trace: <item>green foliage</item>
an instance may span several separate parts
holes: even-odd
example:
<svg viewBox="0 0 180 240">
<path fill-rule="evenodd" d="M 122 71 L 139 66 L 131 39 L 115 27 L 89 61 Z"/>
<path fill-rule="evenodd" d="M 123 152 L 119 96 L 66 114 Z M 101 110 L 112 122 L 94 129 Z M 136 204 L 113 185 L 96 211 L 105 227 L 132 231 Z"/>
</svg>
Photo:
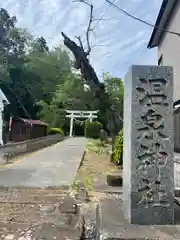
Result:
<svg viewBox="0 0 180 240">
<path fill-rule="evenodd" d="M 122 79 L 117 77 L 113 77 L 110 73 L 104 73 L 103 76 L 104 81 L 106 88 L 109 93 L 111 93 L 111 96 L 114 98 L 121 100 L 121 93 L 123 96 L 124 86 L 123 88 L 123 83 Z"/>
<path fill-rule="evenodd" d="M 41 37 L 35 39 L 25 30 L 16 27 L 17 22 L 15 16 L 10 16 L 6 9 L 0 9 L 0 83 L 0 87 L 11 103 L 10 111 L 12 115 L 32 118 L 36 118 L 44 113 L 46 108 L 42 110 L 42 104 L 37 106 L 40 101 L 43 101 L 49 105 L 53 105 L 51 103 L 58 85 L 62 84 L 65 80 L 67 76 L 72 74 L 72 62 L 67 51 L 62 47 L 55 48 L 50 51 L 45 39 Z M 51 110 L 55 108 L 54 113 L 57 113 L 54 119 L 57 119 L 60 115 L 58 110 L 59 106 L 50 106 Z M 52 125 L 53 125 L 56 120 L 52 120 Z M 42 118 L 46 118 L 47 112 Z"/>
<path fill-rule="evenodd" d="M 11 104 L 7 106 L 7 122 L 10 115 L 28 118 L 41 119 L 49 124 L 50 128 L 63 128 L 65 131 L 69 129 L 69 121 L 66 117 L 65 109 L 80 110 L 99 110 L 100 106 L 99 102 L 93 95 L 92 91 L 84 85 L 84 81 L 80 75 L 73 71 L 73 63 L 68 51 L 65 50 L 64 46 L 49 49 L 46 39 L 41 36 L 37 38 L 34 37 L 24 29 L 18 28 L 16 17 L 9 14 L 7 10 L 3 9 L 0 9 L 0 87 L 8 99 Z M 107 92 L 112 94 L 112 99 L 121 102 L 123 94 L 123 85 L 121 79 L 114 78 L 109 74 L 104 74 L 104 80 Z M 99 120 L 106 126 L 107 117 L 102 109 Z M 90 137 L 99 137 L 98 126 L 96 131 L 92 130 L 93 134 L 90 134 Z"/>
<path fill-rule="evenodd" d="M 109 73 L 104 73 L 103 76 L 105 86 L 106 90 L 108 93 L 113 104 L 119 109 L 120 109 L 121 117 L 123 113 L 123 106 L 124 90 L 124 86 L 123 82 L 121 78 L 114 77 Z"/>
<path fill-rule="evenodd" d="M 104 83 L 106 91 L 108 94 L 110 98 L 110 104 L 113 104 L 114 108 L 117 109 L 121 116 L 122 118 L 123 116 L 123 105 L 124 91 L 124 87 L 122 79 L 117 77 L 113 77 L 110 73 L 104 73 L 103 76 Z M 107 104 L 109 103 L 103 103 L 105 104 L 100 104 L 99 115 L 100 120 L 103 124 L 104 127 L 107 131 L 106 127 L 108 123 L 109 114 L 107 111 Z"/>
<path fill-rule="evenodd" d="M 89 122 L 88 120 L 85 124 L 85 136 L 88 138 L 99 138 L 100 134 L 100 130 L 101 130 L 103 126 L 102 123 L 101 123 L 97 121 Z"/>
<path fill-rule="evenodd" d="M 113 155 L 113 162 L 118 165 L 122 165 L 123 153 L 123 130 L 121 130 L 116 138 L 115 143 Z"/>
<path fill-rule="evenodd" d="M 59 135 L 64 136 L 64 132 L 63 129 L 59 128 L 51 128 L 48 130 L 48 134 L 50 135 L 57 134 L 61 134 Z"/>
<path fill-rule="evenodd" d="M 84 184 L 85 188 L 88 193 L 89 197 L 90 196 L 93 190 L 93 177 L 90 175 L 86 176 L 85 176 L 84 180 Z"/>
<path fill-rule="evenodd" d="M 66 113 L 64 109 L 58 107 L 58 105 L 51 103 L 48 104 L 48 103 L 42 100 L 37 103 L 37 104 L 40 108 L 39 115 L 40 119 L 44 120 L 43 121 L 48 123 L 51 128 L 56 128 L 61 127 L 62 129 L 64 125 L 66 120 Z"/>
<path fill-rule="evenodd" d="M 108 151 L 107 145 L 103 143 L 103 142 L 98 139 L 90 139 L 88 142 L 86 149 L 87 152 L 94 152 L 101 155 L 104 154 L 106 154 Z"/>
<path fill-rule="evenodd" d="M 88 110 L 95 109 L 94 99 L 91 91 L 86 91 L 85 92 L 84 83 L 82 79 L 79 75 L 71 73 L 67 76 L 65 76 L 65 78 L 63 82 L 57 86 L 57 88 L 54 94 L 53 102 L 55 105 L 62 106 L 67 109 L 77 110 Z"/>
<path fill-rule="evenodd" d="M 35 50 L 31 52 L 27 55 L 27 62 L 25 63 L 25 67 L 26 77 L 28 77 L 28 85 L 30 89 L 31 93 L 32 91 L 36 100 L 37 101 L 43 100 L 49 102 L 50 102 L 54 96 L 54 94 L 57 89 L 57 87 L 65 82 L 67 76 L 71 75 L 71 62 L 67 52 L 64 50 L 60 48 L 56 48 L 55 50 L 47 52 L 39 52 Z"/>
</svg>

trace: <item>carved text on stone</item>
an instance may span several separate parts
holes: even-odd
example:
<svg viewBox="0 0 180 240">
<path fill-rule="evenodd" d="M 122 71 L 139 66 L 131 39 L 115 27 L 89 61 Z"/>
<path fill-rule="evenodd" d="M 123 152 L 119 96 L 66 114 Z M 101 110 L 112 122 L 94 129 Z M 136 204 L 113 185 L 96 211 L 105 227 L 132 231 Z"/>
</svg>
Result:
<svg viewBox="0 0 180 240">
<path fill-rule="evenodd" d="M 166 89 L 166 80 L 161 78 L 159 79 L 140 79 L 137 87 L 136 87 L 139 105 L 147 110 L 140 115 L 139 123 L 139 127 L 136 128 L 138 133 L 137 140 L 139 145 L 139 149 L 137 152 L 137 159 L 138 165 L 137 167 L 140 173 L 139 178 L 140 182 L 138 191 L 141 193 L 141 199 L 138 204 L 142 204 L 144 207 L 148 207 L 148 205 L 155 206 L 169 206 L 167 198 L 167 193 L 166 189 L 161 180 L 161 175 L 162 169 L 166 166 L 168 159 L 168 154 L 165 146 L 165 142 L 168 141 L 168 137 L 165 131 L 164 124 L 164 112 L 165 108 L 168 108 Z"/>
</svg>

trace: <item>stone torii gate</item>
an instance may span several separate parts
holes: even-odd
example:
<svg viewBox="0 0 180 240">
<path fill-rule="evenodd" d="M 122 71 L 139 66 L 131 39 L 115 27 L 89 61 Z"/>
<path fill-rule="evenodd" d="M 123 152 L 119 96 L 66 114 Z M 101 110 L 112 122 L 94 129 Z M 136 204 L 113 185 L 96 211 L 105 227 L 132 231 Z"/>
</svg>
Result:
<svg viewBox="0 0 180 240">
<path fill-rule="evenodd" d="M 65 116 L 69 118 L 70 118 L 70 129 L 69 136 L 72 137 L 73 131 L 74 119 L 79 118 L 84 118 L 89 119 L 90 122 L 94 121 L 92 120 L 98 117 L 97 116 L 98 110 L 94 111 L 90 111 L 76 110 L 66 110 L 67 115 Z"/>
</svg>

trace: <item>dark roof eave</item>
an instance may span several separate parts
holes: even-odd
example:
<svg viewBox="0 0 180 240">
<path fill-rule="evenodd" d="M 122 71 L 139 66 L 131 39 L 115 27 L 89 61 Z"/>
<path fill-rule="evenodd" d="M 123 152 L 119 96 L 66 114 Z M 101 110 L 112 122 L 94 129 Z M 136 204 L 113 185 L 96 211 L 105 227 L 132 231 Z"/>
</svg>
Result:
<svg viewBox="0 0 180 240">
<path fill-rule="evenodd" d="M 155 26 L 148 44 L 147 48 L 152 48 L 157 47 L 159 43 L 161 38 L 162 38 L 163 32 L 160 30 L 157 29 L 160 28 L 164 29 L 170 18 L 173 8 L 177 2 L 177 0 L 170 0 L 172 1 L 167 0 L 163 0 L 158 16 L 156 21 Z"/>
<path fill-rule="evenodd" d="M 163 0 L 158 16 L 156 21 L 155 26 L 158 27 L 159 25 L 164 12 L 164 10 L 167 4 L 167 1 L 165 0 Z M 154 43 L 153 45 L 153 41 L 157 31 L 157 28 L 154 27 L 153 31 L 151 35 L 151 38 L 150 39 L 147 47 L 149 48 L 153 48 L 157 46 L 157 43 Z"/>
</svg>

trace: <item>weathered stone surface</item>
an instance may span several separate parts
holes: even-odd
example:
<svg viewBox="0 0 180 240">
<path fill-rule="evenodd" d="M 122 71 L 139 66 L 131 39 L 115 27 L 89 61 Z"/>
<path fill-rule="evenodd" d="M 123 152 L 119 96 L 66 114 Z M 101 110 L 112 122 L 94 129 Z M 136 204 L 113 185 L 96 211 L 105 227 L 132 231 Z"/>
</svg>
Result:
<svg viewBox="0 0 180 240">
<path fill-rule="evenodd" d="M 96 239 L 97 232 L 96 225 L 96 215 L 97 207 L 97 203 L 92 203 L 88 205 L 88 208 L 86 208 L 83 210 L 84 222 L 85 223 L 84 226 L 84 238 L 89 240 L 93 240 Z"/>
<path fill-rule="evenodd" d="M 108 151 L 109 158 L 109 162 L 113 163 L 113 152 L 112 151 Z"/>
<path fill-rule="evenodd" d="M 97 234 L 97 240 L 117 240 L 115 239 L 124 240 L 146 240 L 144 239 L 153 240 L 178 240 L 180 235 L 180 228 L 179 221 L 175 223 L 178 225 L 167 225 L 163 226 L 157 225 L 148 225 L 144 226 L 142 225 L 130 224 L 124 216 L 122 199 L 108 198 L 100 199 L 99 206 L 97 210 L 97 220 L 96 224 Z M 180 210 L 178 206 L 175 210 L 177 216 L 179 216 Z"/>
<path fill-rule="evenodd" d="M 37 240 L 37 238 L 35 238 L 34 234 L 35 236 L 35 234 L 33 230 L 29 230 L 25 232 L 23 232 L 21 233 L 21 237 L 17 239 L 20 240 Z"/>
<path fill-rule="evenodd" d="M 59 206 L 59 211 L 62 213 L 70 213 L 75 214 L 76 212 L 76 201 L 72 198 L 70 196 L 66 196 L 63 200 L 63 201 Z"/>
<path fill-rule="evenodd" d="M 136 224 L 174 224 L 174 181 L 173 176 L 174 172 L 173 167 L 173 115 L 172 111 L 173 95 L 173 75 L 171 67 L 145 66 L 132 66 L 132 68 L 125 78 L 124 111 L 124 140 L 123 181 L 124 203 L 124 212 L 129 222 Z"/>
<path fill-rule="evenodd" d="M 82 235 L 82 229 L 80 228 L 81 229 L 64 228 L 56 226 L 49 224 L 44 224 L 44 226 L 41 231 L 37 239 L 38 240 L 40 239 L 45 240 L 47 239 L 48 240 L 54 239 L 59 240 L 80 240 Z"/>
<path fill-rule="evenodd" d="M 120 174 L 115 174 L 111 173 L 107 175 L 107 183 L 109 186 L 120 187 L 121 187 L 123 183 L 123 179 L 121 175 L 120 177 Z"/>
<path fill-rule="evenodd" d="M 57 214 L 56 207 L 57 206 L 53 205 L 51 206 L 42 206 L 40 210 L 44 213 L 42 214 L 49 216 L 49 215 L 52 216 Z"/>
<path fill-rule="evenodd" d="M 84 187 L 84 183 L 79 183 L 79 188 L 75 196 L 75 198 L 79 201 L 84 202 L 88 202 L 89 200 L 89 195 L 87 191 L 85 185 Z"/>
<path fill-rule="evenodd" d="M 108 143 L 108 137 L 107 132 L 103 129 L 101 129 L 100 132 L 100 138 L 102 142 L 107 143 Z"/>
<path fill-rule="evenodd" d="M 5 240 L 14 240 L 14 235 L 12 234 L 8 234 L 5 238 Z"/>
</svg>

